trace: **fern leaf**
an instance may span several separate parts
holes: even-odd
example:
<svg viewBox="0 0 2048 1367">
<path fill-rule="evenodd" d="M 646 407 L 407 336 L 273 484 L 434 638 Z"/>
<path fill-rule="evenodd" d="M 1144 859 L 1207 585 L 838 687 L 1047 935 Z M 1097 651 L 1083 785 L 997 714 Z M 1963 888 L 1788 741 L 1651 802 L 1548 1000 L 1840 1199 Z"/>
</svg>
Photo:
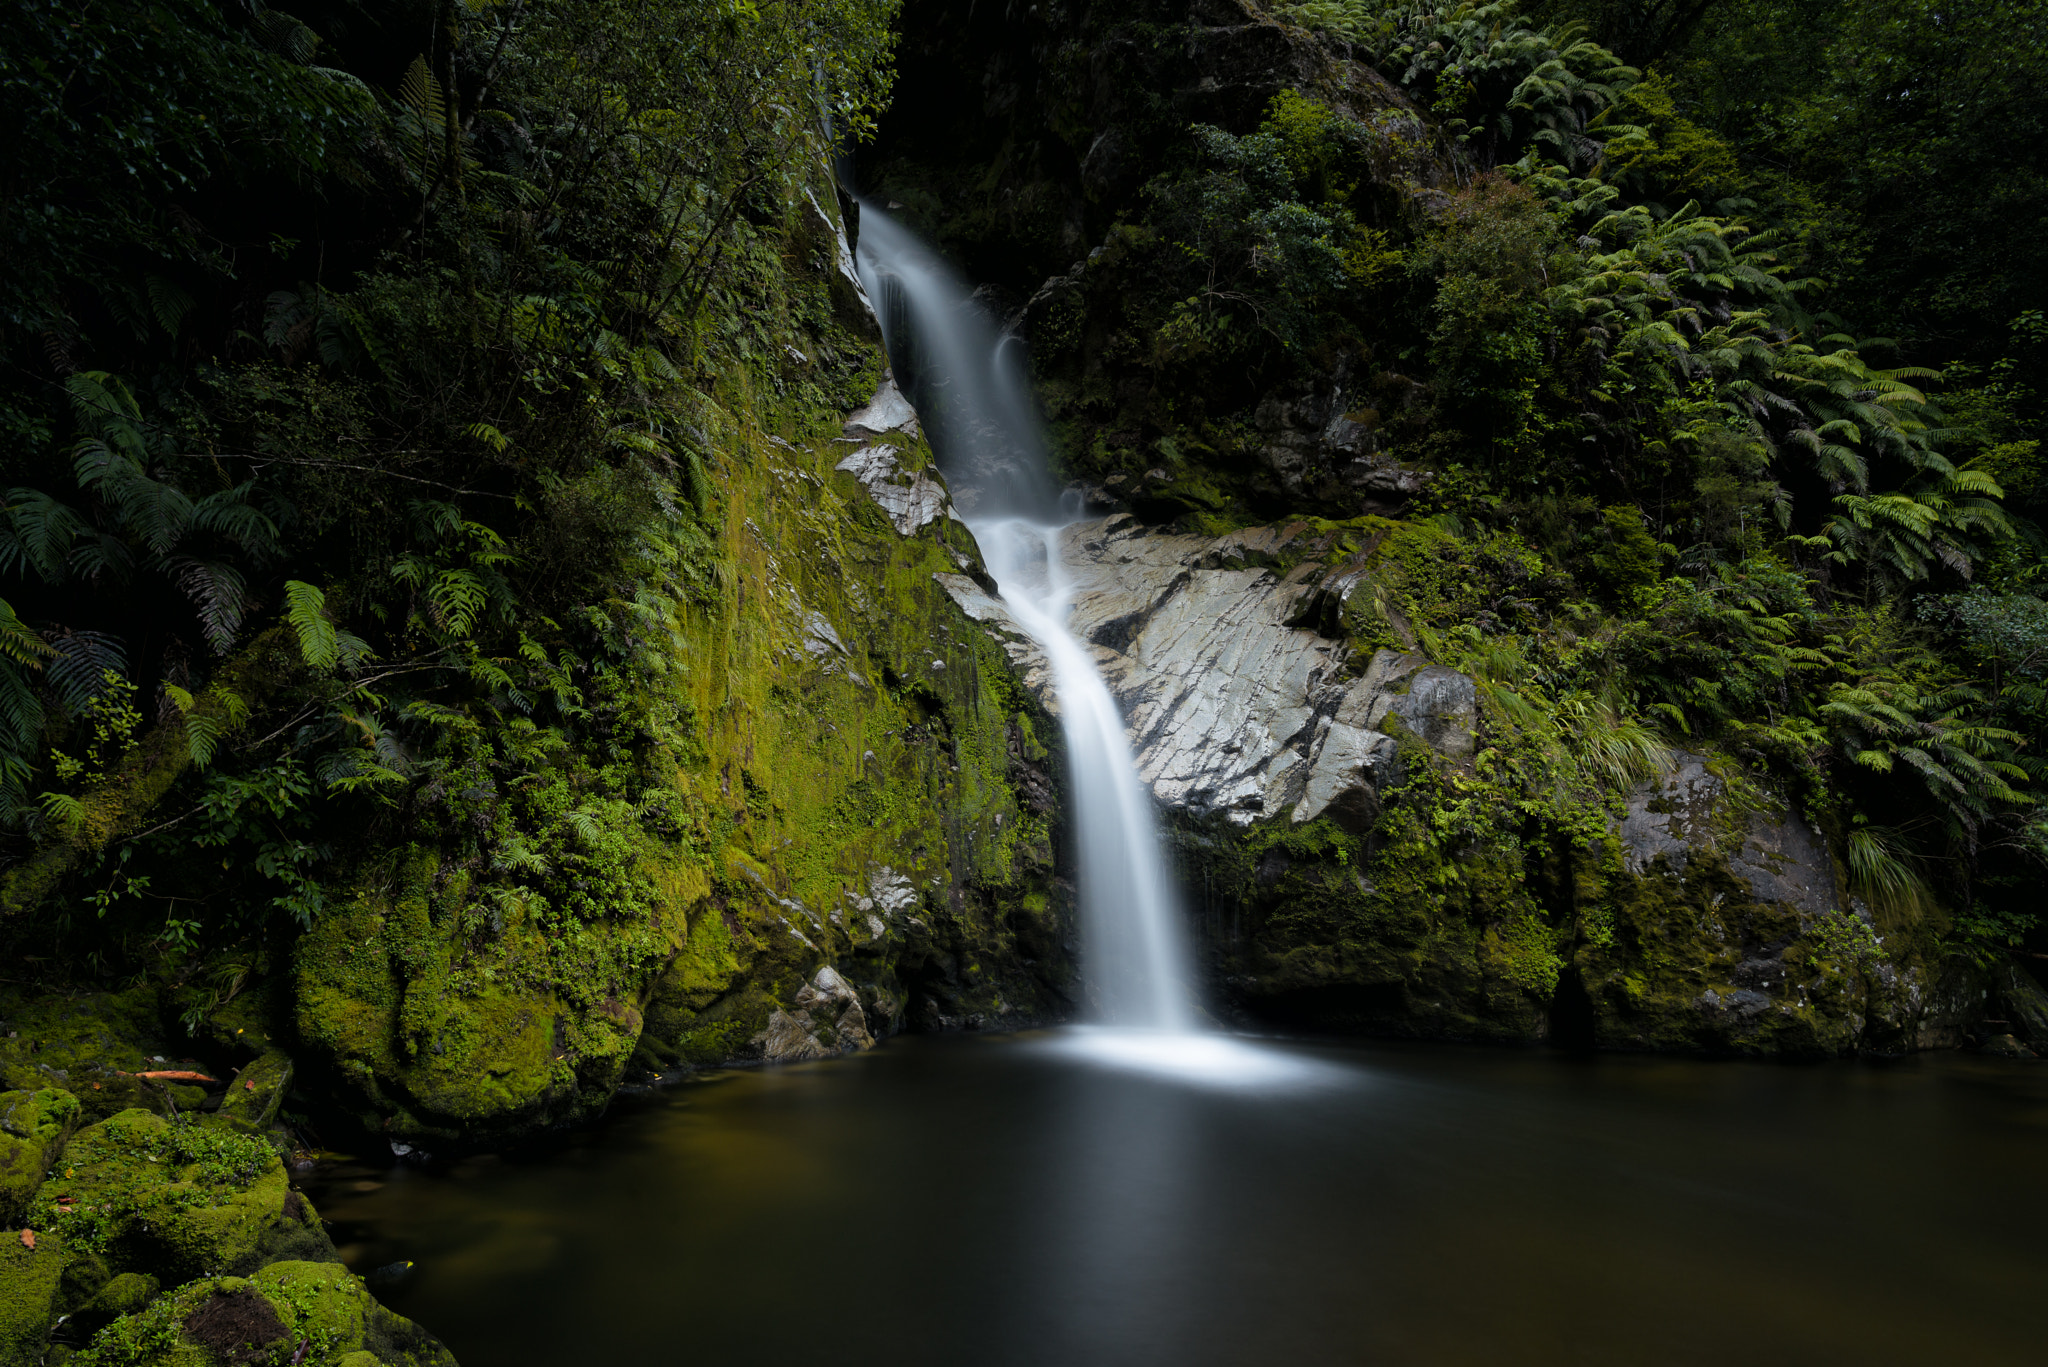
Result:
<svg viewBox="0 0 2048 1367">
<path fill-rule="evenodd" d="M 428 599 L 437 623 L 453 635 L 464 636 L 469 634 L 488 601 L 486 589 L 476 574 L 464 569 L 443 570 L 428 586 Z"/>
<path fill-rule="evenodd" d="M 301 65 L 309 65 L 322 40 L 316 33 L 300 20 L 278 10 L 265 10 L 257 17 L 255 26 L 261 42 L 270 51 Z"/>
<path fill-rule="evenodd" d="M 85 806 L 75 795 L 53 791 L 40 794 L 38 800 L 46 817 L 69 837 L 76 837 L 84 827 L 87 817 Z"/>
<path fill-rule="evenodd" d="M 225 563 L 181 557 L 170 562 L 174 579 L 197 610 L 203 634 L 218 654 L 227 654 L 252 601 L 252 596 L 238 571 Z"/>
<path fill-rule="evenodd" d="M 193 297 L 178 285 L 160 276 L 152 275 L 146 279 L 146 290 L 156 319 L 166 333 L 175 338 L 178 334 L 183 321 L 196 304 Z"/>
<path fill-rule="evenodd" d="M 340 659 L 341 645 L 337 629 L 327 613 L 324 592 L 311 584 L 293 580 L 285 584 L 287 619 L 296 633 L 304 663 L 310 668 L 323 672 L 331 671 Z"/>
<path fill-rule="evenodd" d="M 30 669 L 41 670 L 45 657 L 55 654 L 53 649 L 18 617 L 12 605 L 4 600 L 0 600 L 0 655 Z"/>
<path fill-rule="evenodd" d="M 426 58 L 423 54 L 415 58 L 402 78 L 398 92 L 399 103 L 421 124 L 415 172 L 423 183 L 435 164 L 444 133 L 447 116 L 444 92 L 431 70 Z"/>
<path fill-rule="evenodd" d="M 92 631 L 65 632 L 51 641 L 53 657 L 46 666 L 45 675 L 60 703 L 73 714 L 82 713 L 107 690 L 109 674 L 118 679 L 126 675 L 125 649 L 119 638 Z"/>
<path fill-rule="evenodd" d="M 209 765 L 221 739 L 231 729 L 224 717 L 203 713 L 188 713 L 184 719 L 188 755 L 194 766 L 202 769 Z"/>
<path fill-rule="evenodd" d="M 33 568 L 46 582 L 59 583 L 66 577 L 68 556 L 73 543 L 88 530 L 85 521 L 77 512 L 40 490 L 19 487 L 8 490 L 6 514 L 9 535 L 0 545 L 0 570 L 12 572 Z"/>
<path fill-rule="evenodd" d="M 0 756 L 0 765 L 23 764 L 38 750 L 47 715 L 41 700 L 29 679 L 17 665 L 10 661 L 0 661 Z M 6 780 L 0 777 L 0 787 L 6 786 Z"/>
<path fill-rule="evenodd" d="M 270 518 L 246 502 L 254 486 L 253 481 L 203 497 L 192 505 L 192 525 L 228 538 L 252 555 L 263 556 L 275 553 L 277 546 L 277 528 Z"/>
<path fill-rule="evenodd" d="M 510 440 L 497 428 L 489 424 L 479 422 L 471 425 L 466 429 L 467 435 L 487 445 L 493 452 L 502 454 L 510 447 Z"/>
</svg>

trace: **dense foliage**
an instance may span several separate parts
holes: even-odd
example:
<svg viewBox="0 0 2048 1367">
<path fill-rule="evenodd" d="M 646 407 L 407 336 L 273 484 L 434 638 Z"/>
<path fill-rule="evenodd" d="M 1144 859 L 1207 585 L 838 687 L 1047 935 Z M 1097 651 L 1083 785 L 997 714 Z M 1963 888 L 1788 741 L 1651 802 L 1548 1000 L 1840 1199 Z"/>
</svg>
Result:
<svg viewBox="0 0 2048 1367">
<path fill-rule="evenodd" d="M 189 949 L 284 920 L 310 925 L 354 857 L 424 832 L 506 843 L 573 919 L 607 850 L 603 821 L 648 805 L 634 757 L 659 727 L 631 704 L 637 581 L 655 572 L 715 598 L 703 447 L 720 395 L 758 386 L 791 423 L 850 406 L 863 348 L 787 357 L 776 327 L 797 311 L 816 336 L 834 335 L 824 294 L 782 290 L 785 229 L 815 208 L 816 169 L 867 128 L 890 85 L 887 0 L 728 0 L 672 5 L 544 0 L 84 0 L 28 0 L 0 19 L 0 240 L 0 463 L 0 846 L 9 915 L 57 894 L 48 914 L 8 932 L 71 955 Z M 494 804 L 485 769 L 510 786 L 547 775 L 516 803 Z M 582 768 L 566 798 L 564 747 Z"/>
<path fill-rule="evenodd" d="M 668 819 L 635 760 L 666 728 L 633 684 L 645 578 L 721 595 L 704 435 L 735 386 L 791 421 L 858 401 L 859 346 L 786 347 L 777 320 L 835 336 L 824 296 L 779 289 L 809 167 L 864 133 L 889 94 L 888 0 L 730 0 L 668 5 L 548 0 L 27 0 L 0 19 L 0 462 L 0 845 L 7 912 L 48 904 L 21 943 L 121 957 L 317 919 L 356 848 L 398 848 L 420 831 L 491 847 L 495 877 L 572 919 L 636 899 L 607 853 L 615 826 Z M 1141 486 L 1140 510 L 1211 526 L 1305 512 L 1350 517 L 1356 494 L 1261 465 L 1280 408 L 1323 395 L 1362 456 L 1430 472 L 1408 520 L 1434 529 L 1459 612 L 1409 596 L 1384 615 L 1487 683 L 1506 716 L 1612 788 L 1671 748 L 1714 747 L 1772 775 L 1829 829 L 1879 916 L 1976 958 L 2019 944 L 2048 855 L 2048 583 L 2041 530 L 2048 305 L 2029 234 L 2048 206 L 2038 155 L 2048 80 L 2048 6 L 2021 0 L 1965 7 L 1749 0 L 1271 0 L 1268 14 L 1356 77 L 1281 93 L 1248 122 L 1178 128 L 1076 280 L 1110 282 L 1034 302 L 1033 346 L 1071 473 Z"/>
<path fill-rule="evenodd" d="M 1269 13 L 1377 73 L 1397 95 L 1375 108 L 1358 85 L 1283 91 L 1254 128 L 1197 127 L 1070 285 L 1093 324 L 1055 293 L 1035 302 L 1037 357 L 1070 469 L 1127 490 L 1148 512 L 1210 527 L 1307 511 L 1344 518 L 1358 501 L 1339 480 L 1276 465 L 1277 396 L 1327 394 L 1362 461 L 1393 459 L 1434 472 L 1430 490 L 1406 515 L 1433 519 L 1486 607 L 1432 646 L 1503 690 L 1528 734 L 1580 749 L 1593 731 L 1730 752 L 1788 787 L 1846 849 L 1853 889 L 1884 925 L 1938 938 L 1967 958 L 2019 945 L 2047 859 L 2041 457 L 2048 322 L 2029 235 L 2045 207 L 2033 135 L 2043 118 L 2047 7 L 2019 0 L 1952 13 L 1939 7 L 1600 0 L 1529 5 L 1411 0 L 1274 0 Z M 1392 609 L 1389 643 L 1410 639 L 1436 606 L 1414 597 Z M 1562 723 L 1590 708 L 1609 720 L 1591 729 Z"/>
</svg>

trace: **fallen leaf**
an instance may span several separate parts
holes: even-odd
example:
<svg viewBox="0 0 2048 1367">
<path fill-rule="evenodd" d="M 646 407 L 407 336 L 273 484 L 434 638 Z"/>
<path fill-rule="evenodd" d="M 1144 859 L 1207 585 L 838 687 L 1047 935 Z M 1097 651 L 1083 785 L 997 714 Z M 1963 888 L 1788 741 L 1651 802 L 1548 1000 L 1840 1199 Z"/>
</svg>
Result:
<svg viewBox="0 0 2048 1367">
<path fill-rule="evenodd" d="M 247 1080 L 244 1085 L 246 1090 L 253 1092 L 254 1088 L 253 1080 Z"/>
<path fill-rule="evenodd" d="M 33 1230 L 25 1227 L 20 1233 L 20 1241 L 24 1247 L 33 1250 L 36 1246 L 36 1238 Z"/>
</svg>

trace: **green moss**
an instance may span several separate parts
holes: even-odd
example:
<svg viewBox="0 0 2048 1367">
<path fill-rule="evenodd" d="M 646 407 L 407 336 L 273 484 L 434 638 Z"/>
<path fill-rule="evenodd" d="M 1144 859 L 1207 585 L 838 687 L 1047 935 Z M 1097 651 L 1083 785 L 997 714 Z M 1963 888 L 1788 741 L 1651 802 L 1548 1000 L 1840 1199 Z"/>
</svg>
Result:
<svg viewBox="0 0 2048 1367">
<path fill-rule="evenodd" d="M 295 1016 L 308 1061 L 339 1079 L 361 1120 L 383 1133 L 476 1143 L 587 1115 L 602 1106 L 636 1055 L 647 1066 L 706 1065 L 744 1054 L 771 1012 L 828 962 L 895 1002 L 929 979 L 949 997 L 948 1013 L 1027 1021 L 1059 1014 L 1060 916 L 1047 819 L 1019 800 L 1014 773 L 1049 761 L 1039 704 L 1017 684 L 1003 650 L 960 611 L 934 577 L 974 564 L 974 543 L 949 519 L 901 536 L 855 479 L 834 468 L 847 447 L 824 436 L 799 445 L 730 415 L 757 411 L 757 396 L 741 391 L 710 425 L 703 461 L 716 480 L 714 597 L 702 596 L 686 566 L 702 549 L 688 525 L 654 524 L 629 572 L 636 600 L 598 613 L 599 629 L 633 639 L 579 686 L 583 706 L 649 747 L 608 757 L 523 720 L 465 739 L 465 758 L 442 788 L 451 836 L 374 862 L 294 949 Z M 873 879 L 907 880 L 923 904 L 907 914 L 874 907 Z M 909 471 L 930 466 L 929 447 L 899 434 L 883 439 Z"/>
<path fill-rule="evenodd" d="M 35 1249 L 26 1247 L 15 1237 L 0 1238 L 0 1364 L 10 1367 L 40 1362 L 46 1331 L 55 1314 L 60 1284 L 67 1260 L 62 1235 L 39 1230 Z"/>
<path fill-rule="evenodd" d="M 15 1090 L 59 1086 L 79 1097 L 86 1119 L 100 1119 L 118 1110 L 139 1106 L 163 1108 L 162 1094 L 135 1080 L 134 1073 L 160 1067 L 152 1055 L 168 1053 L 162 1026 L 160 993 L 153 982 L 118 993 L 28 995 L 18 990 L 0 994 L 0 1021 L 6 1025 L 0 1041 L 0 1083 Z"/>
<path fill-rule="evenodd" d="M 232 1080 L 214 1116 L 215 1121 L 250 1135 L 259 1135 L 266 1132 L 276 1117 L 293 1079 L 293 1062 L 282 1050 L 271 1050 L 244 1067 Z"/>
<path fill-rule="evenodd" d="M 81 1130 L 64 1152 L 62 1169 L 46 1180 L 30 1208 L 29 1221 L 38 1229 L 56 1230 L 76 1253 L 106 1254 L 116 1265 L 179 1282 L 202 1273 L 247 1270 L 282 1248 L 326 1245 L 307 1204 L 290 1190 L 279 1156 L 263 1141 L 219 1127 L 173 1121 L 135 1109 Z"/>
<path fill-rule="evenodd" d="M 99 1329 L 84 1351 L 71 1360 L 80 1367 L 217 1367 L 229 1359 L 200 1340 L 213 1337 L 198 1328 L 210 1303 L 257 1297 L 275 1313 L 274 1338 L 232 1352 L 266 1349 L 255 1361 L 280 1362 L 287 1356 L 307 1367 L 353 1367 L 364 1362 L 380 1367 L 454 1367 L 454 1360 L 443 1346 L 410 1321 L 381 1307 L 348 1270 L 335 1263 L 280 1261 L 248 1277 L 211 1277 L 189 1282 Z"/>
<path fill-rule="evenodd" d="M 383 1308 L 362 1285 L 361 1281 L 338 1263 L 277 1262 L 252 1275 L 247 1284 L 273 1305 L 291 1338 L 310 1344 L 306 1361 L 336 1365 L 353 1355 L 368 1354 L 383 1367 L 454 1367 L 454 1359 L 438 1341 L 410 1321 Z"/>
<path fill-rule="evenodd" d="M 80 1115 L 79 1101 L 68 1092 L 52 1089 L 0 1093 L 0 1227 L 13 1226 L 20 1218 L 40 1184 L 51 1159 L 55 1157 Z"/>
</svg>

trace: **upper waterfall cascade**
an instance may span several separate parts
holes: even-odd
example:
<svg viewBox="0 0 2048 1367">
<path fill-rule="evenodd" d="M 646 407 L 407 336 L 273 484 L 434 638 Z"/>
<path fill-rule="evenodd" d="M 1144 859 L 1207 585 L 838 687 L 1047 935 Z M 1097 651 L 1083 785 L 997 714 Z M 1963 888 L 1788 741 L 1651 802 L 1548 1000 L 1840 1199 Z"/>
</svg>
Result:
<svg viewBox="0 0 2048 1367">
<path fill-rule="evenodd" d="M 998 332 L 963 282 L 905 228 L 864 203 L 856 260 L 862 284 L 879 313 L 896 376 L 914 403 L 1007 608 L 1047 653 L 1067 746 L 1088 988 L 1104 1020 L 1121 1027 L 1183 1032 L 1194 1025 L 1185 937 L 1151 794 L 1137 774 L 1124 718 L 1085 644 L 1067 628 L 1072 583 L 1063 559 L 1062 529 L 1079 510 L 1062 511 L 1047 470 L 1046 451 L 1016 344 Z"/>
</svg>

